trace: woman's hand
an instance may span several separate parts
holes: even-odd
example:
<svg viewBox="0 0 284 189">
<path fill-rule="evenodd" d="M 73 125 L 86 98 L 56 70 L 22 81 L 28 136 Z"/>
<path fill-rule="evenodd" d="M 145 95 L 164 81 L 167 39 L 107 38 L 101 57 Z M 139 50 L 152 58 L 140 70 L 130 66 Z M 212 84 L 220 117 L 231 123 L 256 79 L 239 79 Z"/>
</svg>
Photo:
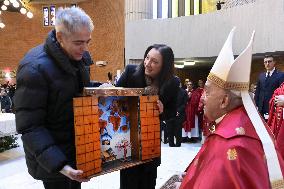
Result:
<svg viewBox="0 0 284 189">
<path fill-rule="evenodd" d="M 274 99 L 276 107 L 277 106 L 284 106 L 284 95 L 279 95 L 274 97 L 276 98 Z"/>
<path fill-rule="evenodd" d="M 157 100 L 157 104 L 159 112 L 161 115 L 163 113 L 164 109 L 163 103 L 159 100 Z"/>
<path fill-rule="evenodd" d="M 83 171 L 81 170 L 76 170 L 71 167 L 72 166 L 66 165 L 65 165 L 61 171 L 59 172 L 72 180 L 74 180 L 80 182 L 86 182 L 90 180 L 91 179 L 82 178 Z"/>
</svg>

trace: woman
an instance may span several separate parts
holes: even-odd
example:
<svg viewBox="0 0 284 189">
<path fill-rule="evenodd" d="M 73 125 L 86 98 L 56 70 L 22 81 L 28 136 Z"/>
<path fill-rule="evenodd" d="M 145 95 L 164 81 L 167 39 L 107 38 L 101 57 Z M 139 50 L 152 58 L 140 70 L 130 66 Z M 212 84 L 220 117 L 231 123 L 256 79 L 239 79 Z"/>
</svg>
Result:
<svg viewBox="0 0 284 189">
<path fill-rule="evenodd" d="M 144 61 L 139 65 L 127 65 L 124 72 L 118 81 L 116 86 L 120 87 L 135 88 L 145 88 L 146 94 L 159 95 L 159 99 L 157 103 L 161 114 L 159 119 L 166 121 L 167 125 L 174 123 L 174 119 L 176 115 L 176 103 L 177 93 L 179 88 L 178 81 L 174 76 L 174 55 L 171 48 L 162 44 L 154 44 L 156 45 L 149 46 L 145 52 L 144 57 Z M 155 158 L 151 162 L 142 164 L 134 167 L 125 169 L 120 171 L 120 189 L 154 189 L 156 184 L 157 168 L 160 164 L 160 158 Z"/>
</svg>

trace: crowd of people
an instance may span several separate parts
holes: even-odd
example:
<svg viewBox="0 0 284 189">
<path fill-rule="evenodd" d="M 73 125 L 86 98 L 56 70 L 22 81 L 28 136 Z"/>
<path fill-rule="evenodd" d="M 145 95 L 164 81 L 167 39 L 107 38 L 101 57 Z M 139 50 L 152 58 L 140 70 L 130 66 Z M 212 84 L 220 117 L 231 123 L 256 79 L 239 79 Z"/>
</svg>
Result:
<svg viewBox="0 0 284 189">
<path fill-rule="evenodd" d="M 172 183 L 174 187 L 184 189 L 202 188 L 256 188 L 261 189 L 284 187 L 283 175 L 284 161 L 276 146 L 283 144 L 282 139 L 283 108 L 278 108 L 284 105 L 284 87 L 282 78 L 283 74 L 274 68 L 274 56 L 265 57 L 264 62 L 267 72 L 260 75 L 254 97 L 256 105 L 262 117 L 259 116 L 249 92 L 250 74 L 253 35 L 246 49 L 235 59 L 232 50 L 233 29 L 218 56 L 205 82 L 199 79 L 197 88 L 193 88 L 193 82 L 186 78 L 184 90 L 180 79 L 174 75 L 174 53 L 170 46 L 162 44 L 155 44 L 148 47 L 144 54 L 144 58 L 140 65 L 127 65 L 124 72 L 118 80 L 115 86 L 131 88 L 143 87 L 146 94 L 152 94 L 160 96 L 157 104 L 160 115 L 160 122 L 165 125 L 168 137 L 169 147 L 180 147 L 182 142 L 200 142 L 203 132 L 206 136 L 206 140 L 194 160 L 190 164 L 181 177 L 180 182 Z M 17 87 L 14 98 L 16 117 L 16 126 L 18 133 L 22 134 L 22 138 L 28 170 L 31 175 L 36 179 L 42 180 L 45 188 L 77 189 L 81 188 L 81 182 L 86 182 L 90 179 L 82 177 L 83 171 L 77 169 L 76 164 L 74 133 L 74 118 L 72 106 L 74 97 L 81 95 L 84 87 L 94 86 L 90 80 L 89 73 L 86 67 L 92 63 L 88 50 L 88 46 L 94 26 L 92 20 L 80 7 L 59 8 L 56 15 L 55 28 L 48 35 L 44 43 L 30 50 L 20 62 L 17 75 Z M 149 162 L 129 168 L 120 171 L 120 189 L 154 189 L 156 184 L 157 168 L 161 162 L 161 158 L 156 158 Z M 269 126 L 277 132 L 280 142 L 275 144 L 271 131 L 263 120 L 267 118 Z"/>
<path fill-rule="evenodd" d="M 12 84 L 8 82 L 4 84 L 1 84 L 0 87 L 0 96 L 1 106 L 0 111 L 3 113 L 9 113 L 13 112 L 13 97 L 15 92 L 16 86 L 16 84 Z"/>
<path fill-rule="evenodd" d="M 249 89 L 249 93 L 252 99 L 254 99 L 255 104 L 259 112 L 262 117 L 274 131 L 274 135 L 277 136 L 280 129 L 280 125 L 279 125 L 283 118 L 283 113 L 282 108 L 284 105 L 284 92 L 280 92 L 283 87 L 284 90 L 284 84 L 280 85 L 284 82 L 284 73 L 276 69 L 277 58 L 271 54 L 266 54 L 263 60 L 264 64 L 265 72 L 260 73 L 257 83 L 251 83 Z M 183 89 L 185 90 L 187 95 L 180 95 L 184 92 L 178 93 L 178 101 L 181 101 L 186 98 L 185 104 L 184 102 L 177 103 L 178 114 L 183 115 L 184 119 L 177 118 L 177 120 L 183 120 L 182 125 L 176 124 L 175 127 L 178 131 L 177 133 L 182 133 L 182 137 L 181 141 L 177 135 L 176 138 L 177 143 L 182 142 L 194 143 L 202 141 L 207 134 L 208 136 L 208 131 L 206 127 L 207 122 L 203 112 L 204 104 L 204 98 L 203 94 L 204 90 L 204 80 L 199 79 L 196 87 L 190 79 L 186 78 L 184 81 Z M 177 131 L 169 129 L 164 132 L 167 132 L 166 137 L 170 136 Z M 283 158 L 284 156 L 284 139 L 283 144 L 279 145 L 283 148 Z M 167 143 L 174 139 L 168 140 L 170 139 L 164 141 Z M 175 146 L 170 142 L 169 146 Z M 275 126 L 276 123 L 279 126 Z"/>
</svg>

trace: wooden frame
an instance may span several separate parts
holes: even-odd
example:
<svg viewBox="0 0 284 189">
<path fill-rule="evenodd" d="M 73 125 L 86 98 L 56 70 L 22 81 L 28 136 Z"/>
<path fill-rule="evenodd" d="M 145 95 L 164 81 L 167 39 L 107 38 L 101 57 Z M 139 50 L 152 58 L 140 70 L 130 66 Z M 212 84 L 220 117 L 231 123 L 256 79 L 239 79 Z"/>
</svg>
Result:
<svg viewBox="0 0 284 189">
<path fill-rule="evenodd" d="M 110 88 L 106 89 L 96 88 L 84 88 L 84 94 L 89 96 L 78 97 L 73 99 L 74 117 L 75 136 L 76 154 L 77 168 L 84 171 L 83 177 L 92 177 L 138 165 L 149 161 L 153 158 L 160 157 L 161 152 L 160 143 L 160 127 L 159 114 L 157 104 L 158 96 L 142 96 L 144 92 L 144 89 L 134 88 Z M 127 97 L 125 102 L 128 109 L 129 115 L 128 119 L 130 124 L 130 142 L 132 147 L 131 150 L 131 161 L 123 162 L 117 159 L 112 161 L 103 162 L 102 155 L 101 131 L 102 125 L 100 106 L 99 102 L 103 98 L 114 97 L 123 96 Z"/>
</svg>

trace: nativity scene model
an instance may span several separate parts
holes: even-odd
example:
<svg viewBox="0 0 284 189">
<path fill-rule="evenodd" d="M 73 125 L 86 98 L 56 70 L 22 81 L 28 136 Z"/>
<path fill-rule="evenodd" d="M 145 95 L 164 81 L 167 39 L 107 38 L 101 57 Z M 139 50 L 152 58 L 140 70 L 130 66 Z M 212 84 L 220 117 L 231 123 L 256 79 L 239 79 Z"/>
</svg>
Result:
<svg viewBox="0 0 284 189">
<path fill-rule="evenodd" d="M 160 128 L 159 113 L 157 105 L 158 96 L 143 96 L 144 89 L 138 88 L 115 88 L 84 88 L 84 97 L 77 97 L 73 99 L 74 119 L 75 134 L 76 154 L 77 168 L 84 171 L 84 177 L 91 177 L 100 175 L 138 165 L 152 160 L 152 158 L 159 157 L 161 153 L 160 142 Z"/>
</svg>

